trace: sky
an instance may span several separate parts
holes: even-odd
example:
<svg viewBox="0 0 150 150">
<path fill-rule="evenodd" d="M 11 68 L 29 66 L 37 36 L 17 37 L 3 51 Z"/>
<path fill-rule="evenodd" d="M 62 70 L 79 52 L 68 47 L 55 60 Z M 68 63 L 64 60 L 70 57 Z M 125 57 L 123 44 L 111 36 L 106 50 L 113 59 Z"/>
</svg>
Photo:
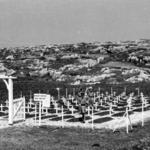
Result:
<svg viewBox="0 0 150 150">
<path fill-rule="evenodd" d="M 150 38 L 150 0 L 0 0 L 0 47 L 7 46 L 20 46 L 33 45 L 50 44 L 54 44 L 86 42 L 92 42 L 97 41 L 101 42 L 106 41 L 134 40 L 136 40 L 143 38 Z"/>
</svg>

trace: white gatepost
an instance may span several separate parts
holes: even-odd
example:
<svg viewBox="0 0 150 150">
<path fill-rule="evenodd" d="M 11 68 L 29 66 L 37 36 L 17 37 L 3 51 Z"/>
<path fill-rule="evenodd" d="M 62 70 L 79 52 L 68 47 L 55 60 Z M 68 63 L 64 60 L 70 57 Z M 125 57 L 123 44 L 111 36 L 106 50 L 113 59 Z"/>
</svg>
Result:
<svg viewBox="0 0 150 150">
<path fill-rule="evenodd" d="M 13 123 L 13 79 L 16 79 L 16 77 L 1 75 L 0 74 L 0 79 L 4 79 L 3 80 L 6 86 L 8 91 L 8 96 L 9 108 L 8 112 L 9 110 L 8 123 L 10 125 L 14 124 Z"/>
</svg>

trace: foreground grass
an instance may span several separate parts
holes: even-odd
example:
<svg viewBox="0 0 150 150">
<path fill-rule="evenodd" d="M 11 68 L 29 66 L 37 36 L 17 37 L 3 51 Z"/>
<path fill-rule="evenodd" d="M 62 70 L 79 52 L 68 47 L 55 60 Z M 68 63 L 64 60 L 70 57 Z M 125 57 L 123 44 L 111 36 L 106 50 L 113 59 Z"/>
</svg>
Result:
<svg viewBox="0 0 150 150">
<path fill-rule="evenodd" d="M 46 126 L 40 127 L 30 127 L 24 126 L 16 127 L 12 127 L 5 129 L 0 129 L 0 149 L 5 150 L 9 149 L 14 150 L 12 149 L 25 150 L 32 150 L 36 149 L 43 150 L 82 150 L 117 150 L 143 150 L 150 149 L 150 122 L 147 122 L 143 128 L 139 125 L 135 126 L 133 130 L 128 134 L 126 134 L 125 129 L 121 129 L 117 132 L 114 133 L 110 130 L 103 129 L 101 130 L 96 130 L 77 128 L 58 128 Z"/>
</svg>

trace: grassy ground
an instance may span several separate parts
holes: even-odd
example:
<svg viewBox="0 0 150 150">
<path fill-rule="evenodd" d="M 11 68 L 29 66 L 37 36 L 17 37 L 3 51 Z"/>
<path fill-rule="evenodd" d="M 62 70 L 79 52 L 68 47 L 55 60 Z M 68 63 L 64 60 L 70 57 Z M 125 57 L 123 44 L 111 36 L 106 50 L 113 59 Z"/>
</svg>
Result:
<svg viewBox="0 0 150 150">
<path fill-rule="evenodd" d="M 43 150 L 47 149 L 52 150 L 146 150 L 150 149 L 150 122 L 147 122 L 145 126 L 143 128 L 139 125 L 135 126 L 133 130 L 128 134 L 126 134 L 125 129 L 121 129 L 118 131 L 114 133 L 110 130 L 103 129 L 101 130 L 96 130 L 77 128 L 58 128 L 45 126 L 41 127 L 29 127 L 25 126 L 19 127 L 12 127 L 5 129 L 1 129 L 0 132 L 0 149 L 5 150 L 11 149 L 11 150 L 15 149 L 20 150 L 30 150 L 36 149 Z"/>
</svg>

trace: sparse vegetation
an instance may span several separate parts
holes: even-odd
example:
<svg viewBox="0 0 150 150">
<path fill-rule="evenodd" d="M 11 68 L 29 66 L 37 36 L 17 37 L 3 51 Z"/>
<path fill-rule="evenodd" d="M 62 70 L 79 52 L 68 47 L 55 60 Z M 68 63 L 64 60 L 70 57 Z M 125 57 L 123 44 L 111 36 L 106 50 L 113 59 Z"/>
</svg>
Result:
<svg viewBox="0 0 150 150">
<path fill-rule="evenodd" d="M 132 132 L 131 130 L 129 134 L 126 134 L 125 130 L 124 129 L 120 129 L 120 130 L 114 133 L 110 130 L 103 129 L 99 130 L 95 130 L 79 128 L 59 128 L 47 126 L 35 127 L 22 126 L 20 127 L 12 127 L 5 129 L 1 129 L 0 132 L 1 137 L 0 144 L 0 149 L 4 150 L 11 149 L 22 149 L 26 150 L 31 149 L 38 149 L 49 150 L 47 149 L 56 150 L 62 149 L 64 150 L 68 149 L 77 150 L 86 150 L 84 149 L 91 150 L 99 149 L 104 150 L 146 150 L 150 149 L 150 137 L 149 132 L 150 128 L 150 124 L 148 121 L 142 129 L 140 125 L 134 125 Z"/>
<path fill-rule="evenodd" d="M 123 69 L 131 70 L 135 68 L 145 72 L 145 74 L 149 74 L 149 67 L 150 59 L 149 55 L 150 51 L 150 40 L 146 39 L 145 40 L 133 41 L 116 42 L 112 42 L 98 43 L 99 42 L 91 43 L 85 43 L 57 45 L 45 46 L 47 45 L 41 45 L 33 47 L 27 47 L 5 48 L 1 48 L 0 51 L 1 62 L 0 65 L 0 72 L 4 74 L 12 75 L 16 76 L 20 78 L 26 78 L 32 80 L 36 78 L 42 80 L 70 82 L 70 84 L 74 84 L 77 76 L 80 76 L 80 83 L 86 83 L 91 82 L 84 78 L 87 74 L 88 75 L 95 79 L 93 82 L 103 82 L 104 79 L 106 83 L 117 83 L 121 84 L 125 82 L 144 82 L 142 81 L 150 82 L 144 75 L 141 79 L 139 76 L 135 77 L 135 75 L 129 72 L 130 79 L 127 79 L 125 75 L 112 77 L 108 80 L 104 78 L 98 78 L 97 75 L 103 75 L 102 69 L 106 67 L 111 70 L 118 69 L 118 74 L 122 73 Z M 112 70 L 111 73 L 115 73 Z M 119 80 L 117 79 L 119 76 Z"/>
</svg>

